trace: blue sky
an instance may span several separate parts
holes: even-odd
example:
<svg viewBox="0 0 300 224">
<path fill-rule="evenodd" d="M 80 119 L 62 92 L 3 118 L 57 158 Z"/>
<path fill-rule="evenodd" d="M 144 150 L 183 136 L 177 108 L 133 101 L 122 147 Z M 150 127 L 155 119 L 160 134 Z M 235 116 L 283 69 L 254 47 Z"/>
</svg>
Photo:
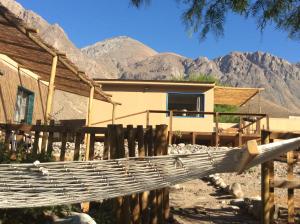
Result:
<svg viewBox="0 0 300 224">
<path fill-rule="evenodd" d="M 151 47 L 159 52 L 174 52 L 188 57 L 195 58 L 201 56 L 205 56 L 211 59 L 220 56 L 227 54 L 233 51 L 264 51 L 286 59 L 292 62 L 300 62 L 300 41 L 290 40 L 285 32 L 277 30 L 270 25 L 262 35 L 256 27 L 255 21 L 251 19 L 246 20 L 236 15 L 229 15 L 226 22 L 225 29 L 225 36 L 217 40 L 213 35 L 209 35 L 205 41 L 200 42 L 196 35 L 190 35 L 185 29 L 180 18 L 183 7 L 173 0 L 153 0 L 151 5 L 138 10 L 130 6 L 129 0 L 42 0 L 17 0 L 26 8 L 34 11 L 46 19 L 49 23 L 58 23 L 66 32 L 75 45 L 80 48 L 111 37 L 125 35 L 138 40 Z"/>
</svg>

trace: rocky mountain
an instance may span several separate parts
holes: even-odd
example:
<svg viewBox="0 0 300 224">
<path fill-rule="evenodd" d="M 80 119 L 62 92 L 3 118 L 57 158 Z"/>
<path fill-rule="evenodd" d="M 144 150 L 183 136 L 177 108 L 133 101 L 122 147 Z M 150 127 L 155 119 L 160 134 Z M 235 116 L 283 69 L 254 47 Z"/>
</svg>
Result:
<svg viewBox="0 0 300 224">
<path fill-rule="evenodd" d="M 266 88 L 261 97 L 264 103 L 263 112 L 271 112 L 281 116 L 291 114 L 300 111 L 300 63 L 296 64 L 292 64 L 285 60 L 268 53 L 260 52 L 233 52 L 227 55 L 211 60 L 204 57 L 200 57 L 196 59 L 192 59 L 173 53 L 159 53 L 140 42 L 131 38 L 122 36 L 101 41 L 79 50 L 70 40 L 62 28 L 57 24 L 50 24 L 34 12 L 25 9 L 14 0 L 0 0 L 0 3 L 7 7 L 27 23 L 29 27 L 38 28 L 43 39 L 48 43 L 61 51 L 66 53 L 70 60 L 92 77 L 97 78 L 145 79 L 172 79 L 175 77 L 184 77 L 188 78 L 191 74 L 202 74 L 211 75 L 217 77 L 222 83 L 233 86 Z M 258 108 L 256 103 L 249 104 L 248 108 Z"/>
</svg>

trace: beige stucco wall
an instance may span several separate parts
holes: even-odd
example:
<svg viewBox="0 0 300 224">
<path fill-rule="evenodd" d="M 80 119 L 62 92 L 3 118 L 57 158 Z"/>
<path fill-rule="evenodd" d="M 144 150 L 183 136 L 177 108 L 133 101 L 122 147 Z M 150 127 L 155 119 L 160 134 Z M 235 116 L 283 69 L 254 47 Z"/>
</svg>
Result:
<svg viewBox="0 0 300 224">
<path fill-rule="evenodd" d="M 113 100 L 122 103 L 122 106 L 117 106 L 116 111 L 116 117 L 123 116 L 151 109 L 152 110 L 166 110 L 167 93 L 162 91 L 158 92 L 144 92 L 122 91 L 106 91 L 106 92 L 113 95 Z M 190 118 L 174 117 L 173 122 L 173 130 L 190 131 L 213 131 L 213 116 L 206 114 L 204 118 Z M 96 123 L 100 121 L 111 119 L 112 111 L 112 105 L 103 102 L 95 101 L 94 104 L 92 118 L 92 123 Z M 116 123 L 125 125 L 129 124 L 136 125 L 146 125 L 146 113 L 135 116 L 116 120 Z M 165 124 L 169 124 L 169 118 L 164 114 L 150 114 L 150 125 Z M 214 93 L 213 88 L 204 92 L 205 96 L 205 111 L 213 111 L 213 105 Z M 94 124 L 97 126 L 105 126 L 112 121 L 99 124 Z"/>
<path fill-rule="evenodd" d="M 270 130 L 275 131 L 283 131 L 288 132 L 286 131 L 293 132 L 300 132 L 300 117 L 294 117 L 292 118 L 270 118 L 269 120 Z M 262 119 L 264 120 L 261 122 L 262 129 L 264 127 L 266 127 L 266 119 Z"/>
</svg>

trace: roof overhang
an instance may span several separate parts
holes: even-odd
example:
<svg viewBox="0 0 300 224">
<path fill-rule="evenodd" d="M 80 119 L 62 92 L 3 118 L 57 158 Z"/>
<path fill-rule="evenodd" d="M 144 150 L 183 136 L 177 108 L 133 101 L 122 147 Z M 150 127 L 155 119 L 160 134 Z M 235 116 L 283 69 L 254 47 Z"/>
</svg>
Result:
<svg viewBox="0 0 300 224">
<path fill-rule="evenodd" d="M 182 81 L 160 80 L 131 80 L 109 79 L 94 79 L 95 82 L 101 85 L 104 91 L 140 91 L 145 92 L 150 91 L 148 92 L 155 91 L 198 91 L 205 91 L 211 89 L 215 87 L 215 83 L 208 83 L 190 82 Z"/>
<path fill-rule="evenodd" d="M 101 87 L 97 84 L 84 73 L 79 70 L 67 57 L 65 54 L 61 53 L 53 47 L 46 44 L 38 35 L 38 30 L 27 28 L 21 20 L 0 3 L 0 53 L 6 55 L 10 58 L 18 63 L 20 67 L 31 71 L 38 75 L 38 79 L 42 81 L 48 82 L 50 78 L 53 57 L 58 56 L 57 68 L 55 82 L 55 88 L 64 91 L 83 96 L 88 97 L 90 96 L 90 91 L 91 87 L 95 87 L 95 91 L 94 98 L 103 101 L 112 103 L 110 96 L 102 91 Z"/>
<path fill-rule="evenodd" d="M 241 106 L 245 104 L 260 92 L 264 90 L 263 88 L 250 88 L 232 87 L 228 87 L 216 86 L 214 90 L 214 103 L 217 104 L 224 105 Z"/>
</svg>

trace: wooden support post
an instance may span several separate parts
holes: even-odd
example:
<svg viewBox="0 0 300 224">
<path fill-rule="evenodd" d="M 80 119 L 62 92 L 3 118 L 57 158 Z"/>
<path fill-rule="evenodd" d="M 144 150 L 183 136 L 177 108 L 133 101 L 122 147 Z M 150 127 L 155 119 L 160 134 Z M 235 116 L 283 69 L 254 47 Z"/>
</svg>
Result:
<svg viewBox="0 0 300 224">
<path fill-rule="evenodd" d="M 50 118 L 50 114 L 52 109 L 53 100 L 54 90 L 54 85 L 56 73 L 57 64 L 58 60 L 58 56 L 53 56 L 51 70 L 50 78 L 49 80 L 48 93 L 46 106 L 45 117 L 45 122 L 47 125 Z"/>
<path fill-rule="evenodd" d="M 274 188 L 273 191 L 270 188 L 270 180 L 272 177 L 272 173 L 273 161 L 270 161 L 265 163 L 261 164 L 261 188 L 262 208 L 262 223 L 265 224 L 270 224 L 273 218 L 272 211 L 274 208 Z M 261 136 L 261 142 L 262 144 L 266 144 L 270 143 L 270 132 L 268 131 L 262 131 Z"/>
<path fill-rule="evenodd" d="M 197 134 L 194 132 L 192 132 L 192 143 L 193 145 L 197 143 L 196 142 Z"/>
<path fill-rule="evenodd" d="M 123 126 L 121 125 L 111 125 L 112 129 L 110 143 L 110 150 L 111 159 L 124 158 L 125 156 L 124 137 L 124 133 Z M 117 197 L 115 201 L 114 206 L 116 216 L 116 223 L 119 224 L 124 224 L 130 223 L 130 210 L 128 200 L 126 202 L 126 197 Z"/>
<path fill-rule="evenodd" d="M 89 146 L 90 144 L 89 151 L 89 160 L 93 160 L 94 159 L 94 155 L 95 141 L 95 133 L 91 133 L 93 134 L 90 134 L 90 138 L 89 142 L 90 140 L 89 144 L 90 142 Z"/>
<path fill-rule="evenodd" d="M 260 119 L 256 121 L 256 134 L 261 134 L 261 120 Z"/>
<path fill-rule="evenodd" d="M 170 218 L 170 214 L 169 195 L 169 187 L 167 187 L 163 189 L 163 221 L 166 223 L 168 223 Z M 168 145 L 162 143 L 162 155 L 168 155 Z M 165 126 L 161 126 L 165 129 L 164 131 L 164 135 L 167 135 L 167 127 Z M 193 131 L 193 144 L 195 144 L 195 136 Z"/>
<path fill-rule="evenodd" d="M 170 111 L 169 120 L 169 144 L 172 144 L 173 134 L 173 110 Z"/>
<path fill-rule="evenodd" d="M 239 147 L 243 145 L 243 136 L 242 131 L 239 131 L 238 134 L 237 138 L 238 136 L 238 145 Z"/>
<path fill-rule="evenodd" d="M 150 215 L 149 220 L 150 220 L 150 224 L 157 224 L 158 222 L 158 213 L 157 215 L 158 210 L 157 205 L 157 201 L 156 190 L 152 190 L 154 191 L 150 191 L 149 202 L 150 211 Z M 148 155 L 151 156 L 156 156 L 157 154 L 156 148 L 155 150 L 154 147 L 154 139 L 152 126 L 149 126 L 148 146 Z"/>
<path fill-rule="evenodd" d="M 53 147 L 52 143 L 53 145 L 53 139 L 54 135 L 53 131 L 49 131 L 48 137 L 47 150 L 47 156 L 50 158 L 52 155 Z M 54 120 L 50 120 L 50 127 L 53 127 L 55 125 L 55 121 Z"/>
<path fill-rule="evenodd" d="M 133 194 L 130 196 L 130 201 L 131 219 L 131 223 L 135 224 L 139 224 L 141 220 L 140 219 L 140 212 L 139 195 L 137 194 Z M 135 157 L 136 155 L 135 151 L 136 143 L 136 134 L 134 128 L 133 130 L 133 125 L 127 125 L 127 133 L 128 147 L 129 157 Z M 138 130 L 137 130 L 138 132 L 140 131 Z"/>
<path fill-rule="evenodd" d="M 149 209 L 150 191 L 146 191 L 142 193 L 140 197 L 140 205 L 141 219 L 141 223 L 144 224 L 149 224 L 149 216 L 150 214 Z M 151 126 L 147 126 L 144 140 L 145 146 L 144 144 L 145 152 L 145 156 L 149 156 L 150 153 L 151 155 L 151 150 L 153 153 L 153 147 L 151 147 L 153 139 L 154 138 L 150 139 L 150 132 L 152 132 L 152 128 Z"/>
<path fill-rule="evenodd" d="M 148 109 L 146 112 L 146 125 L 147 127 L 150 123 L 150 112 Z"/>
<path fill-rule="evenodd" d="M 32 155 L 35 160 L 37 157 L 37 156 L 39 149 L 39 143 L 40 135 L 40 131 L 36 130 L 35 133 L 34 142 L 32 151 Z M 41 120 L 37 120 L 36 122 L 36 126 L 42 125 L 41 124 Z"/>
<path fill-rule="evenodd" d="M 158 125 L 156 126 L 155 135 L 155 142 L 154 149 L 156 153 L 157 157 L 158 156 L 162 155 L 166 147 L 168 147 L 167 142 L 167 126 L 165 125 Z M 157 219 L 159 224 L 164 223 L 163 206 L 163 189 L 158 189 L 156 190 L 157 208 Z"/>
<path fill-rule="evenodd" d="M 88 104 L 88 110 L 87 114 L 86 125 L 87 127 L 91 126 L 92 122 L 92 113 L 93 103 L 95 88 L 93 85 L 90 89 L 90 94 Z M 90 156 L 89 157 L 90 149 L 90 134 L 86 134 L 86 138 L 85 136 L 86 142 L 86 147 L 85 156 L 85 160 L 89 160 Z"/>
<path fill-rule="evenodd" d="M 12 130 L 9 129 L 5 130 L 5 137 L 4 148 L 5 152 L 9 152 L 10 148 L 11 133 L 11 131 Z"/>
<path fill-rule="evenodd" d="M 269 115 L 267 115 L 266 118 L 266 123 L 267 123 L 266 125 L 267 127 L 266 126 L 267 130 L 270 130 L 270 122 Z"/>
<path fill-rule="evenodd" d="M 111 140 L 110 134 L 111 128 L 108 127 L 111 125 L 108 125 L 107 130 L 104 137 L 104 145 L 103 156 L 103 160 L 107 160 L 109 159 L 110 145 L 110 138 Z"/>
<path fill-rule="evenodd" d="M 62 135 L 62 140 L 61 138 L 62 143 L 61 146 L 60 161 L 64 161 L 65 159 L 66 146 L 68 134 L 67 132 L 63 132 Z"/>
<path fill-rule="evenodd" d="M 115 123 L 116 115 L 115 117 L 116 110 L 116 106 L 118 106 L 114 103 L 111 105 L 113 105 L 112 112 L 112 124 L 116 124 Z"/>
<path fill-rule="evenodd" d="M 75 142 L 74 157 L 74 161 L 76 161 L 80 159 L 80 144 L 82 139 L 80 138 L 82 138 L 82 134 L 80 133 L 76 133 L 75 136 Z"/>
<path fill-rule="evenodd" d="M 294 224 L 295 222 L 295 216 L 294 199 L 294 189 L 292 188 L 290 188 L 286 191 L 288 191 L 288 224 Z M 291 151 L 287 153 L 287 163 L 288 167 L 287 172 L 287 179 L 290 181 L 292 181 L 294 177 L 293 171 L 294 165 L 294 153 L 295 152 Z"/>
<path fill-rule="evenodd" d="M 217 146 L 218 148 L 219 144 L 219 114 L 217 111 L 215 114 L 215 126 L 216 124 L 215 133 L 216 133 L 215 136 L 215 146 Z"/>
</svg>

